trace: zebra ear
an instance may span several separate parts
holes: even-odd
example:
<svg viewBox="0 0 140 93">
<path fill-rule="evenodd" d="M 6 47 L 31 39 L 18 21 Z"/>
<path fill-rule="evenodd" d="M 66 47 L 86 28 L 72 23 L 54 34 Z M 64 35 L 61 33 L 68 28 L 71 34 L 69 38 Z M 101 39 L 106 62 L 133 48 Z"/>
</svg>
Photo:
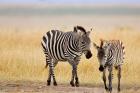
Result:
<svg viewBox="0 0 140 93">
<path fill-rule="evenodd" d="M 77 32 L 77 27 L 74 27 L 74 32 Z"/>
<path fill-rule="evenodd" d="M 99 47 L 99 46 L 94 43 L 93 42 L 93 45 L 98 51 Z"/>
<path fill-rule="evenodd" d="M 102 39 L 100 39 L 101 43 L 100 42 L 100 47 L 102 47 L 104 43 L 104 40 Z"/>
</svg>

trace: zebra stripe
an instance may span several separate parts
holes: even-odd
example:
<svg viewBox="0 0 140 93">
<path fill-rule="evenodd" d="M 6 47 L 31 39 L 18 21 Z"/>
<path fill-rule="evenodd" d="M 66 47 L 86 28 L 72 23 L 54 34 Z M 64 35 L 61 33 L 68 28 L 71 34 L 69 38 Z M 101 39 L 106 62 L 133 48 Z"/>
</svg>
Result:
<svg viewBox="0 0 140 93">
<path fill-rule="evenodd" d="M 110 46 L 109 51 L 107 55 L 107 63 L 110 65 L 112 65 L 116 66 L 121 65 L 123 64 L 124 54 L 124 46 L 123 46 L 121 41 L 117 40 L 112 40 L 107 42 L 111 45 Z"/>
<path fill-rule="evenodd" d="M 57 65 L 58 61 L 67 61 L 71 64 L 73 68 L 72 75 L 73 78 L 72 78 L 70 83 L 73 87 L 74 85 L 74 77 L 76 81 L 75 84 L 77 87 L 79 84 L 77 72 L 77 64 L 78 66 L 80 59 L 80 55 L 81 57 L 82 53 L 85 53 L 86 58 L 90 58 L 92 55 L 90 49 L 90 40 L 89 36 L 90 32 L 86 32 L 86 31 L 83 27 L 79 26 L 75 27 L 74 26 L 74 31 L 67 32 L 63 32 L 58 30 L 52 30 L 46 33 L 42 38 L 41 44 L 43 48 L 44 53 L 46 56 L 46 68 L 49 64 L 50 71 L 49 72 L 48 81 L 47 79 L 47 84 L 50 85 L 51 81 L 51 77 L 53 77 L 54 85 L 57 85 L 54 74 L 54 67 Z M 77 31 L 81 30 L 80 31 L 80 32 Z"/>
</svg>

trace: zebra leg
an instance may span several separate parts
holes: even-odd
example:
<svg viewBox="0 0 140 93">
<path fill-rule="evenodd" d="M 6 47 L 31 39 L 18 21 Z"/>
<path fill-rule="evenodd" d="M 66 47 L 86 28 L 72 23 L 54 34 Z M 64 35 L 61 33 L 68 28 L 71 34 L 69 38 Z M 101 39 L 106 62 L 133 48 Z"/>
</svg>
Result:
<svg viewBox="0 0 140 93">
<path fill-rule="evenodd" d="M 70 83 L 70 84 L 73 88 L 75 86 L 74 83 L 74 79 L 75 73 L 74 66 L 72 66 L 72 77 Z"/>
<path fill-rule="evenodd" d="M 57 86 L 57 83 L 55 79 L 54 70 L 54 62 L 53 60 L 50 64 L 51 75 L 53 78 L 53 85 L 56 86 Z"/>
<path fill-rule="evenodd" d="M 103 78 L 105 89 L 108 90 L 106 83 L 106 69 L 104 69 L 102 78 Z"/>
<path fill-rule="evenodd" d="M 51 69 L 49 67 L 49 74 L 47 82 L 47 85 L 50 86 L 51 80 Z"/>
<path fill-rule="evenodd" d="M 51 82 L 51 70 L 49 66 L 49 72 L 48 76 L 47 85 L 49 86 Z M 46 52 L 46 64 L 45 68 L 47 68 L 48 64 L 50 65 L 50 60 Z"/>
<path fill-rule="evenodd" d="M 75 73 L 75 83 L 76 87 L 79 87 L 79 82 L 77 72 L 77 64 L 74 69 Z"/>
<path fill-rule="evenodd" d="M 120 92 L 120 85 L 121 73 L 121 66 L 118 66 L 118 92 Z"/>
<path fill-rule="evenodd" d="M 50 65 L 50 63 L 51 61 L 48 55 L 48 54 L 47 50 L 44 50 L 44 53 L 46 57 L 46 63 L 45 68 L 47 68 L 49 64 L 49 67 Z M 47 83 L 48 86 L 50 86 L 51 82 L 51 68 L 50 66 L 49 68 L 49 71 Z"/>
<path fill-rule="evenodd" d="M 109 67 L 109 74 L 108 78 L 109 82 L 109 89 L 110 93 L 112 92 L 112 67 Z"/>
<path fill-rule="evenodd" d="M 54 86 L 57 86 L 57 82 L 56 82 L 54 74 L 53 75 L 53 79 L 54 83 L 53 81 Z M 58 62 L 54 62 L 54 68 L 56 66 Z M 53 73 L 54 73 L 54 72 L 53 71 Z"/>
</svg>

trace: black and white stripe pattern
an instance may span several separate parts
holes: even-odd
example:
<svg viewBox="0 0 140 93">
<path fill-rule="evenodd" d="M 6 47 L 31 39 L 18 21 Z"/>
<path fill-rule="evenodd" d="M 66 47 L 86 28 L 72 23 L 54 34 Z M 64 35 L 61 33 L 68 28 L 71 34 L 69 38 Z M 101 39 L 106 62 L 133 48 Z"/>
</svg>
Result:
<svg viewBox="0 0 140 93">
<path fill-rule="evenodd" d="M 42 41 L 41 43 L 46 57 L 46 68 L 49 64 L 49 76 L 47 82 L 48 85 L 50 85 L 51 81 L 51 77 L 53 77 L 54 85 L 57 85 L 55 78 L 54 71 L 54 67 L 57 65 L 58 61 L 68 61 L 72 67 L 73 68 L 72 73 L 72 78 L 70 83 L 72 86 L 77 85 L 75 86 L 79 86 L 79 83 L 77 73 L 77 66 L 80 60 L 80 55 L 81 57 L 82 53 L 85 53 L 86 58 L 90 58 L 92 55 L 90 49 L 90 40 L 89 36 L 90 32 L 86 32 L 86 31 L 83 27 L 79 26 L 75 26 L 77 27 L 74 27 L 74 31 L 67 32 L 63 32 L 58 30 L 52 30 L 48 32 L 43 36 Z M 74 77 L 75 79 L 75 85 L 74 82 Z"/>
<path fill-rule="evenodd" d="M 125 52 L 124 51 L 124 47 L 122 42 L 118 40 L 112 40 L 108 41 L 104 40 L 101 40 L 101 42 L 100 46 L 97 46 L 94 42 L 94 47 L 96 48 L 98 52 L 97 56 L 100 64 L 99 70 L 102 71 L 103 71 L 103 79 L 106 91 L 107 90 L 109 89 L 110 92 L 112 92 L 112 78 L 113 76 L 112 71 L 114 66 L 118 71 L 118 91 L 120 91 L 120 86 L 121 70 L 121 65 L 122 67 Z M 106 82 L 106 78 L 105 71 L 106 73 L 106 68 L 108 68 L 109 74 L 108 78 L 109 80 L 109 88 L 107 87 Z"/>
</svg>

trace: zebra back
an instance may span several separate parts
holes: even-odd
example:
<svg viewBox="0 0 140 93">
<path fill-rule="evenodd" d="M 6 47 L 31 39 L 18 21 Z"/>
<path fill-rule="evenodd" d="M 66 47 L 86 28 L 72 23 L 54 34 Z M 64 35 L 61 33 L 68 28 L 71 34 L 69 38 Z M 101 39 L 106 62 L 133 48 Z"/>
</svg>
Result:
<svg viewBox="0 0 140 93">
<path fill-rule="evenodd" d="M 110 40 L 105 42 L 108 44 L 105 44 L 104 48 L 106 45 L 109 47 L 108 55 L 108 59 L 106 59 L 110 62 L 113 60 L 114 61 L 116 61 L 112 63 L 115 65 L 119 65 L 123 64 L 124 54 L 125 56 L 124 46 L 122 41 L 118 40 Z M 111 58 L 111 56 L 112 56 L 112 57 Z M 114 57 L 115 58 L 113 58 L 113 57 Z M 111 59 L 112 59 L 112 60 L 111 60 Z"/>
</svg>

